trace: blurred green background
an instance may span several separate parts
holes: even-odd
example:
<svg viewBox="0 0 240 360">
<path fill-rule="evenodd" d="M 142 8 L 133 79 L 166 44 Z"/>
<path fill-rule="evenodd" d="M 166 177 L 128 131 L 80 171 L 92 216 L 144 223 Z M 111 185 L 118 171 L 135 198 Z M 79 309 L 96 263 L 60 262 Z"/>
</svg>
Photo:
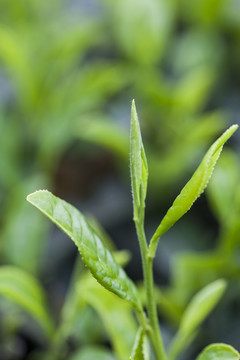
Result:
<svg viewBox="0 0 240 360">
<path fill-rule="evenodd" d="M 41 188 L 47 188 L 75 205 L 86 214 L 92 214 L 108 232 L 119 249 L 129 249 L 133 255 L 126 270 L 132 278 L 141 281 L 141 266 L 134 227 L 131 221 L 132 215 L 129 173 L 129 132 L 131 99 L 135 98 L 140 119 L 150 172 L 146 222 L 146 232 L 150 236 L 175 197 L 192 174 L 209 145 L 228 125 L 239 122 L 240 96 L 240 0 L 50 0 L 0 0 L 0 262 L 20 267 L 39 278 L 47 290 L 52 310 L 57 318 L 65 295 L 76 254 L 74 246 L 24 201 L 27 194 Z M 166 344 L 171 337 L 185 307 L 192 295 L 204 285 L 217 278 L 224 277 L 229 283 L 227 294 L 207 322 L 195 345 L 184 357 L 190 359 L 205 345 L 212 341 L 225 341 L 237 347 L 239 334 L 240 264 L 239 254 L 240 208 L 239 134 L 236 134 L 224 151 L 211 181 L 206 195 L 201 198 L 190 213 L 165 236 L 159 247 L 155 270 L 156 282 L 161 285 L 159 304 Z M 21 320 L 16 324 L 3 312 L 7 305 L 3 302 L 1 320 L 7 330 L 0 330 L 0 352 L 5 355 L 4 360 L 25 359 L 35 348 L 44 347 L 36 334 L 29 334 L 28 324 L 23 332 Z"/>
</svg>

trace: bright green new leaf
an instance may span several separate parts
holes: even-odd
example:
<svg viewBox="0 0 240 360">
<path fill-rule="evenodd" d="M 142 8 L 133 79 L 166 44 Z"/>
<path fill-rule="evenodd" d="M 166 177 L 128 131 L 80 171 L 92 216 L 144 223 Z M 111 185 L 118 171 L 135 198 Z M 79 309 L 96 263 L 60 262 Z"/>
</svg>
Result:
<svg viewBox="0 0 240 360">
<path fill-rule="evenodd" d="M 142 327 L 141 326 L 137 334 L 133 349 L 132 353 L 130 357 L 130 360 L 149 360 L 149 350 L 146 336 Z"/>
<path fill-rule="evenodd" d="M 218 343 L 220 344 L 212 344 L 206 347 L 202 352 L 197 358 L 197 360 L 238 360 L 240 359 L 240 355 L 237 350 L 236 350 L 231 346 L 224 344 Z"/>
<path fill-rule="evenodd" d="M 47 311 L 46 301 L 44 292 L 37 280 L 29 274 L 23 270 L 19 268 L 11 266 L 2 266 L 0 269 L 0 296 L 3 296 L 10 300 L 19 305 L 33 317 L 38 323 L 48 338 L 52 337 L 54 330 L 54 326 L 50 315 Z"/>
<path fill-rule="evenodd" d="M 116 294 L 120 297 L 126 300 L 134 306 L 137 310 L 141 310 L 141 302 L 140 302 L 137 290 L 134 284 L 127 276 L 125 272 L 117 263 L 108 249 L 104 245 L 101 240 L 88 223 L 84 216 L 74 207 L 62 200 L 58 198 L 46 190 L 40 190 L 27 196 L 27 200 L 33 205 L 41 211 L 60 228 L 71 238 L 78 248 L 84 262 L 94 276 L 102 286 Z"/>
<path fill-rule="evenodd" d="M 222 150 L 224 144 L 232 135 L 237 129 L 239 125 L 232 125 L 229 129 L 224 132 L 213 144 L 209 149 L 196 171 L 177 197 L 161 222 L 154 235 L 150 243 L 149 256 L 153 257 L 155 253 L 159 237 L 161 236 L 183 216 L 191 207 L 198 197 L 202 194 L 206 187 L 208 183 L 212 173 L 215 165 L 219 157 Z"/>
<path fill-rule="evenodd" d="M 195 336 L 198 327 L 205 319 L 218 302 L 223 294 L 226 287 L 226 283 L 224 280 L 220 279 L 204 287 L 200 292 L 195 295 L 191 301 L 182 317 L 178 333 L 176 335 L 170 347 L 169 352 L 169 359 L 171 360 L 175 359 L 180 352 L 191 343 Z"/>
<path fill-rule="evenodd" d="M 140 212 L 144 207 L 145 200 L 147 191 L 148 171 L 148 167 L 144 149 L 142 141 L 140 127 L 134 100 L 132 101 L 131 120 L 130 145 L 130 164 L 131 182 L 133 198 L 134 214 L 134 219 L 136 220 L 139 218 Z"/>
<path fill-rule="evenodd" d="M 190 335 L 202 322 L 208 315 L 216 305 L 222 296 L 226 288 L 226 283 L 223 279 L 219 279 L 206 286 L 195 295 L 188 306 L 182 318 L 179 331 L 186 334 Z"/>
</svg>

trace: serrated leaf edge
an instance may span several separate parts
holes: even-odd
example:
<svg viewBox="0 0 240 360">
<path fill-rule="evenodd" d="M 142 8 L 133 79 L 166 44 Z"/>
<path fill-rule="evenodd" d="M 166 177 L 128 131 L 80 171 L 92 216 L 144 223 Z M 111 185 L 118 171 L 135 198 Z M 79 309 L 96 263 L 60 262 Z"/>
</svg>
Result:
<svg viewBox="0 0 240 360">
<path fill-rule="evenodd" d="M 56 225 L 64 232 L 70 237 L 77 247 L 80 253 L 85 264 L 88 268 L 92 274 L 95 279 L 104 287 L 108 290 L 116 294 L 116 295 L 132 304 L 138 311 L 142 311 L 142 307 L 134 284 L 131 279 L 127 276 L 125 272 L 115 261 L 113 256 L 110 251 L 106 248 L 98 236 L 94 231 L 85 218 L 75 207 L 63 200 L 53 195 L 50 191 L 46 190 L 37 190 L 27 196 L 27 201 L 34 206 L 45 215 Z M 111 261 L 113 262 L 118 273 L 121 272 L 124 276 L 134 295 L 134 298 L 129 294 L 121 289 L 120 290 L 119 283 L 115 282 L 114 286 L 117 290 L 113 290 L 110 286 L 106 284 L 106 278 L 103 279 L 97 275 L 97 273 L 92 270 L 90 263 L 90 257 L 94 258 L 95 254 L 88 248 L 83 244 L 79 244 L 77 240 L 72 235 L 70 231 L 63 227 L 61 223 L 56 221 L 53 216 L 49 214 L 39 206 L 32 201 L 30 198 L 39 193 L 46 193 L 51 196 L 55 200 L 60 200 L 63 205 L 70 206 L 73 210 L 78 212 L 81 218 L 83 218 L 92 234 L 100 241 L 102 246 L 107 252 L 107 256 L 111 257 Z M 98 264 L 100 269 L 100 267 L 104 266 L 101 259 Z M 89 259 L 82 253 L 89 253 Z"/>
</svg>

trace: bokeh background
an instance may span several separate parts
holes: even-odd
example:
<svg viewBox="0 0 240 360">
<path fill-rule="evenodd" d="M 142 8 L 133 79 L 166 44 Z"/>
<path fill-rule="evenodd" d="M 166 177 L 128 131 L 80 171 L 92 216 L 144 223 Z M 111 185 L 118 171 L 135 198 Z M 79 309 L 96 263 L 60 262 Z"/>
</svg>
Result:
<svg viewBox="0 0 240 360">
<path fill-rule="evenodd" d="M 126 268 L 127 273 L 141 285 L 142 274 L 140 257 L 133 223 L 129 173 L 129 132 L 131 99 L 135 99 L 141 124 L 150 173 L 146 217 L 146 233 L 150 237 L 173 200 L 196 168 L 207 148 L 226 127 L 239 122 L 240 102 L 240 0 L 50 0 L 0 0 L 0 264 L 17 266 L 36 276 L 47 290 L 51 310 L 57 319 L 67 291 L 77 253 L 73 244 L 25 201 L 26 195 L 34 190 L 46 188 L 78 207 L 81 211 L 97 220 L 111 237 L 112 245 L 121 250 L 128 249 L 133 256 Z M 191 359 L 209 342 L 227 342 L 239 348 L 240 288 L 240 260 L 239 256 L 240 230 L 240 173 L 239 169 L 240 135 L 236 133 L 226 146 L 205 195 L 200 198 L 193 208 L 161 241 L 155 264 L 155 280 L 161 287 L 158 301 L 165 342 L 170 340 L 189 300 L 201 287 L 217 278 L 227 278 L 228 288 L 222 300 L 199 333 L 194 344 L 185 354 L 185 359 Z M 22 321 L 21 311 L 1 299 L 0 351 L 3 360 L 34 359 L 33 352 L 44 350 L 45 345 L 37 331 L 31 332 L 31 319 Z M 84 339 L 73 334 L 69 348 L 96 341 L 86 326 Z"/>
</svg>

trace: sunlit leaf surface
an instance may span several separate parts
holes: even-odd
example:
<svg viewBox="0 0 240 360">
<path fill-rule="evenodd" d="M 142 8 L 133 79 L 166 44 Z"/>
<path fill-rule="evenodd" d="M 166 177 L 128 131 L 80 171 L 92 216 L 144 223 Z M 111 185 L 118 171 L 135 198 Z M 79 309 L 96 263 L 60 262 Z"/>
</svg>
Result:
<svg viewBox="0 0 240 360">
<path fill-rule="evenodd" d="M 105 246 L 101 240 L 88 223 L 84 216 L 74 207 L 45 190 L 41 190 L 31 194 L 27 198 L 28 201 L 41 211 L 68 235 L 74 242 L 78 248 L 84 262 L 94 276 L 105 288 L 131 303 L 138 310 L 142 309 L 136 287 L 133 283 L 127 276 L 125 272 L 117 263 L 110 252 Z"/>
<path fill-rule="evenodd" d="M 164 217 L 156 231 L 151 241 L 150 248 L 150 254 L 153 255 L 155 251 L 159 237 L 162 235 L 180 219 L 191 207 L 198 197 L 202 194 L 206 187 L 212 174 L 215 165 L 219 157 L 222 150 L 224 144 L 232 135 L 237 129 L 239 125 L 232 125 L 229 129 L 224 132 L 213 144 L 208 151 L 204 157 L 201 163 L 191 178 L 174 201 L 172 205 Z"/>
</svg>

